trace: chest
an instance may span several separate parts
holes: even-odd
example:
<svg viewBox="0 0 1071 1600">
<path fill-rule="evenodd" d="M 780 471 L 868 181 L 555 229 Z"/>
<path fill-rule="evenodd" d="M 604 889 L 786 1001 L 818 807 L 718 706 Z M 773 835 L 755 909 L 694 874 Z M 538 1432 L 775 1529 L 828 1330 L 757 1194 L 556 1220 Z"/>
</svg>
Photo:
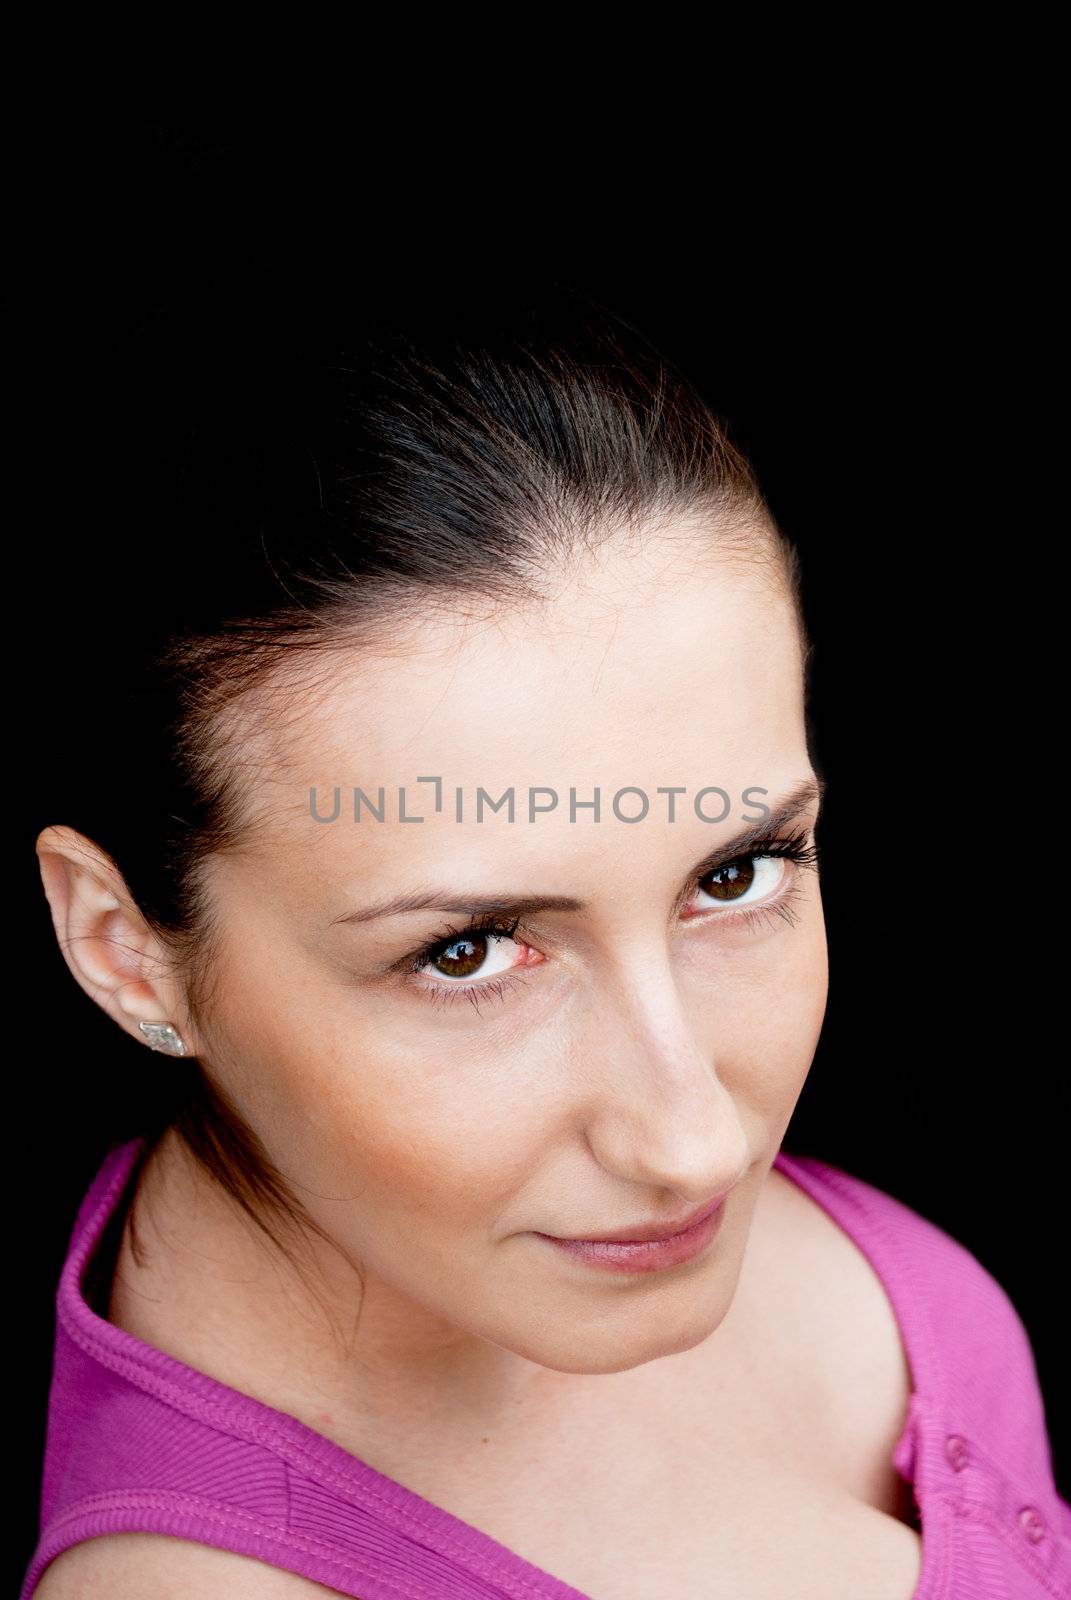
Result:
<svg viewBox="0 0 1071 1600">
<path fill-rule="evenodd" d="M 546 1460 L 504 1465 L 499 1476 L 469 1485 L 455 1473 L 447 1484 L 423 1480 L 420 1492 L 507 1546 L 511 1551 L 596 1600 L 642 1600 L 671 1595 L 698 1600 L 828 1600 L 831 1595 L 851 1595 L 854 1600 L 912 1600 L 921 1569 L 921 1539 L 910 1488 L 882 1456 L 884 1437 L 871 1438 L 870 1460 L 858 1440 L 851 1450 L 820 1459 L 820 1447 L 801 1451 L 789 1423 L 780 1431 L 775 1418 L 746 1441 L 710 1437 L 703 1429 L 656 1434 L 637 1432 L 631 1446 L 615 1451 L 547 1452 Z"/>
<path fill-rule="evenodd" d="M 769 1482 L 745 1499 L 727 1500 L 713 1509 L 684 1494 L 668 1509 L 660 1502 L 644 1504 L 642 1518 L 622 1501 L 615 1516 L 583 1519 L 573 1512 L 552 1524 L 553 1507 L 546 1508 L 547 1522 L 542 1528 L 515 1527 L 505 1534 L 510 1549 L 596 1600 L 648 1600 L 655 1594 L 695 1597 L 700 1600 L 828 1600 L 831 1595 L 852 1595 L 854 1600 L 911 1600 L 917 1586 L 921 1560 L 919 1535 L 906 1525 L 846 1497 L 821 1492 L 788 1479 Z"/>
</svg>

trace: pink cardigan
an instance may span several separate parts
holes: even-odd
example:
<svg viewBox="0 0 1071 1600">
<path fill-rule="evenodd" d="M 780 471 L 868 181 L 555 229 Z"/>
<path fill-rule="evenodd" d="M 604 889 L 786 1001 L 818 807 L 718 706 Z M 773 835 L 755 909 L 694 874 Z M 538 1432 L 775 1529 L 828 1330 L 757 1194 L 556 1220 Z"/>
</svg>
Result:
<svg viewBox="0 0 1071 1600">
<path fill-rule="evenodd" d="M 578 1591 L 380 1472 L 297 1420 L 196 1371 L 103 1319 L 82 1295 L 83 1272 L 126 1190 L 142 1140 L 110 1150 L 81 1205 L 58 1286 L 56 1340 L 48 1415 L 39 1540 L 19 1597 L 28 1600 L 46 1566 L 61 1550 L 96 1535 L 123 1530 L 157 1531 L 251 1556 L 364 1600 L 589 1600 Z M 1071 1507 L 1056 1493 L 1043 1405 L 1028 1335 L 1003 1288 L 964 1246 L 895 1198 L 827 1163 L 779 1152 L 774 1163 L 828 1212 L 865 1254 L 884 1285 L 898 1320 L 914 1387 L 892 1462 L 912 1487 L 921 1520 L 922 1566 L 914 1600 L 1071 1600 Z"/>
</svg>

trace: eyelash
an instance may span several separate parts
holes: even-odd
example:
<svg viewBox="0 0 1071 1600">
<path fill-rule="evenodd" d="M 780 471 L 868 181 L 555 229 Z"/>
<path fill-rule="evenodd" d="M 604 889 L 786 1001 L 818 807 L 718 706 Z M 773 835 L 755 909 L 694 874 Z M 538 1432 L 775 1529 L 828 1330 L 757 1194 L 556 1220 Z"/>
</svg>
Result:
<svg viewBox="0 0 1071 1600">
<path fill-rule="evenodd" d="M 449 1004 L 466 997 L 478 1010 L 480 998 L 502 999 L 512 986 L 526 980 L 517 974 L 469 985 L 457 983 L 413 984 L 410 977 L 448 947 L 473 934 L 512 938 L 521 922 L 520 916 L 505 921 L 492 913 L 475 917 L 465 925 L 428 942 L 402 959 L 393 970 L 403 970 L 407 984 L 420 990 L 432 1004 Z M 791 860 L 798 868 L 815 869 L 818 857 L 817 844 L 807 844 L 807 829 L 802 829 L 786 838 L 771 838 L 757 841 L 751 850 L 723 861 L 695 881 L 696 888 L 707 878 L 731 866 L 771 858 Z M 754 927 L 767 916 L 779 916 L 793 926 L 796 920 L 788 906 L 800 891 L 794 882 L 777 900 L 755 907 L 717 914 L 717 919 Z"/>
</svg>

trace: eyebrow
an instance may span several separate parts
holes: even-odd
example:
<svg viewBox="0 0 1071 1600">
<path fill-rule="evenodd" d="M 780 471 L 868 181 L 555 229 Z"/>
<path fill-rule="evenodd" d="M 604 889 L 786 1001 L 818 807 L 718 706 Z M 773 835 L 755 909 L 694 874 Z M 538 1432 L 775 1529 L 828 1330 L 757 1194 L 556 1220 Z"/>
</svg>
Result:
<svg viewBox="0 0 1071 1600">
<path fill-rule="evenodd" d="M 470 916 L 499 913 L 506 915 L 529 915 L 542 911 L 580 912 L 587 909 L 586 902 L 572 897 L 541 895 L 481 895 L 455 889 L 434 889 L 405 894 L 335 917 L 330 924 L 364 924 L 374 920 L 421 911 L 434 911 Z M 770 838 L 817 801 L 816 826 L 828 785 L 824 779 L 814 778 L 801 784 L 770 810 L 767 816 L 757 820 L 703 858 L 689 873 L 682 894 L 686 895 L 692 883 L 733 858 L 746 854 L 756 842 Z"/>
</svg>

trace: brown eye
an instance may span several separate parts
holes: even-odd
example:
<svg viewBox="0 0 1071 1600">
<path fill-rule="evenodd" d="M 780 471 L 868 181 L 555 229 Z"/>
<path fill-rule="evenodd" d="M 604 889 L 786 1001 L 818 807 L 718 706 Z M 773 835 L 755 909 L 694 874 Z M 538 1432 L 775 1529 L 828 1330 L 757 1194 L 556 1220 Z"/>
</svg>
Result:
<svg viewBox="0 0 1071 1600">
<path fill-rule="evenodd" d="M 451 978 L 466 978 L 478 971 L 487 959 L 492 937 L 487 935 L 475 934 L 454 938 L 441 954 L 431 957 L 429 964 L 437 969 L 443 976 Z"/>
<path fill-rule="evenodd" d="M 716 900 L 727 902 L 739 898 L 751 888 L 756 876 L 754 858 L 744 858 L 740 861 L 724 863 L 699 881 L 702 890 Z"/>
</svg>

